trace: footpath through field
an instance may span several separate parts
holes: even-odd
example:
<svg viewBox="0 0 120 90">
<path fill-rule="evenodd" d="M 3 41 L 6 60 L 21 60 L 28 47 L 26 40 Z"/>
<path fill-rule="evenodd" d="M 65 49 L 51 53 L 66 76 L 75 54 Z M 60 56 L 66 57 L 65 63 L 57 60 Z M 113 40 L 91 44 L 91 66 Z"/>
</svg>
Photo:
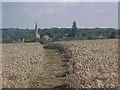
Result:
<svg viewBox="0 0 120 90">
<path fill-rule="evenodd" d="M 59 88 L 64 88 L 68 85 L 65 84 L 65 78 L 67 70 L 68 70 L 65 64 L 65 59 L 63 54 L 56 49 L 45 49 L 46 55 L 48 59 L 47 60 L 45 63 L 44 69 L 45 71 L 36 79 L 32 85 L 32 87 L 39 88 L 56 88 L 54 89 L 58 88 L 61 89 Z"/>
</svg>

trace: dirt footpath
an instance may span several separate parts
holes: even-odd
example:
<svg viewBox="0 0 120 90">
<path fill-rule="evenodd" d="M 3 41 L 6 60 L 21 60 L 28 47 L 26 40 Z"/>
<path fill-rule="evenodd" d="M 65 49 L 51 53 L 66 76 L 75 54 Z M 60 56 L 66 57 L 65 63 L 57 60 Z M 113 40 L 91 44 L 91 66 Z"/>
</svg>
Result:
<svg viewBox="0 0 120 90">
<path fill-rule="evenodd" d="M 67 69 L 68 68 L 64 67 L 65 63 L 63 54 L 62 54 L 57 50 L 46 49 L 46 55 L 48 59 L 47 60 L 44 67 L 45 71 L 36 79 L 32 85 L 32 87 L 39 88 L 65 88 L 67 86 L 65 82 L 65 78 L 67 70 Z"/>
</svg>

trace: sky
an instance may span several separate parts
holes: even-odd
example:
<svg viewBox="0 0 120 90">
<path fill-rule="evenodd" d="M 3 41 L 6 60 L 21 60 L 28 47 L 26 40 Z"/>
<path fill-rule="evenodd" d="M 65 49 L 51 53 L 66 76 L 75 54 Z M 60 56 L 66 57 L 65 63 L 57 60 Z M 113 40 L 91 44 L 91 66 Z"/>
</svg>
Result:
<svg viewBox="0 0 120 90">
<path fill-rule="evenodd" d="M 3 29 L 5 27 L 24 28 L 34 28 L 36 22 L 38 23 L 38 27 L 41 28 L 50 28 L 55 27 L 64 28 L 68 28 L 72 27 L 72 24 L 74 20 L 77 22 L 77 27 L 82 28 L 90 28 L 101 27 L 118 28 L 118 3 L 116 2 L 3 2 L 2 5 L 2 25 Z"/>
<path fill-rule="evenodd" d="M 120 0 L 0 0 L 3 2 L 119 2 Z"/>
</svg>

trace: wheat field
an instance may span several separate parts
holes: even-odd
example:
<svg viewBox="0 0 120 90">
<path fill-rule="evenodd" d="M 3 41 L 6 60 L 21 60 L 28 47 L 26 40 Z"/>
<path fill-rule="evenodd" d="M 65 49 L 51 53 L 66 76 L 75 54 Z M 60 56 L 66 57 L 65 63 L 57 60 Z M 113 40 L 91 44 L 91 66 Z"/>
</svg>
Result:
<svg viewBox="0 0 120 90">
<path fill-rule="evenodd" d="M 70 85 L 71 87 L 76 88 L 114 88 L 118 86 L 118 40 L 116 39 L 111 39 L 107 40 L 93 40 L 77 41 L 59 42 L 60 43 L 61 43 L 68 46 L 71 52 L 68 53 L 71 53 L 71 57 L 69 63 L 68 61 L 69 67 L 70 65 L 69 71 L 71 74 L 67 76 L 67 81 Z"/>
<path fill-rule="evenodd" d="M 68 59 L 67 63 L 69 67 L 68 69 L 69 73 L 66 75 L 65 79 L 65 83 L 69 84 L 70 89 L 71 88 L 114 88 L 118 86 L 118 40 L 116 39 L 106 39 L 101 40 L 95 40 L 67 41 L 63 41 L 54 43 L 47 46 L 45 47 L 52 49 L 59 49 L 64 51 L 65 56 L 66 60 Z M 2 47 L 2 87 L 5 88 L 30 88 L 30 87 L 32 83 L 40 74 L 44 73 L 44 67 L 46 63 L 46 61 L 50 61 L 46 59 L 45 50 L 41 44 L 39 43 L 17 43 L 15 44 L 3 44 Z"/>
<path fill-rule="evenodd" d="M 17 43 L 15 44 L 3 44 L 2 47 L 2 56 L 3 54 L 2 61 L 2 87 L 5 88 L 30 88 L 32 81 L 42 73 L 44 68 L 43 67 L 45 59 L 44 51 L 41 44 L 39 43 Z"/>
</svg>

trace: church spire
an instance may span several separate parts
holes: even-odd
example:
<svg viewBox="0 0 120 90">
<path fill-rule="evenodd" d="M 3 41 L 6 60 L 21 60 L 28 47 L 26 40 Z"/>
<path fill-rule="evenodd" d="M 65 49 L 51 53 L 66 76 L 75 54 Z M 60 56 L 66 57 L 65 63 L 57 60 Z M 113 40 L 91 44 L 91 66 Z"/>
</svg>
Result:
<svg viewBox="0 0 120 90">
<path fill-rule="evenodd" d="M 37 22 L 36 21 L 35 30 L 36 38 L 40 39 L 40 35 L 39 35 L 37 26 Z"/>
<path fill-rule="evenodd" d="M 38 32 L 37 25 L 37 21 L 36 23 L 35 28 L 36 35 Z"/>
</svg>

